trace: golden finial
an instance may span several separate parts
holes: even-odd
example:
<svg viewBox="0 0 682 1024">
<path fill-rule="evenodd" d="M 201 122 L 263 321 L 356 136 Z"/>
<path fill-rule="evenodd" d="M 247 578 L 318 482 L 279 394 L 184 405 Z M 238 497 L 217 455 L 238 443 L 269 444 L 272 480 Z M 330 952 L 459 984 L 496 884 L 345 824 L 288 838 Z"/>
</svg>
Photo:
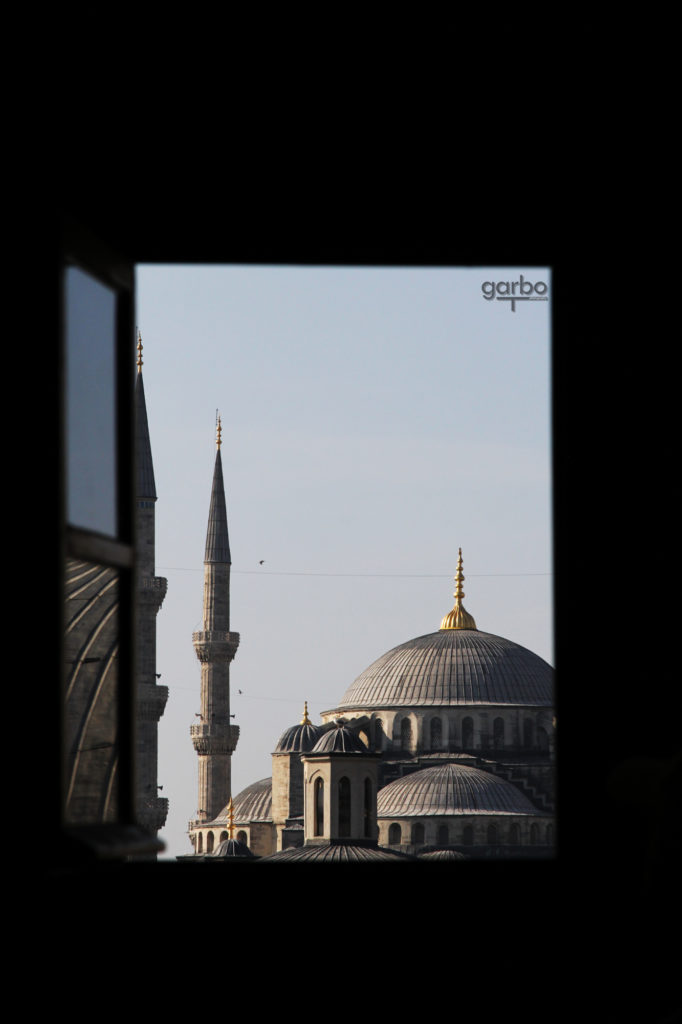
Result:
<svg viewBox="0 0 682 1024">
<path fill-rule="evenodd" d="M 221 424 L 221 420 L 220 416 L 217 416 L 217 421 L 216 442 L 217 448 L 219 451 L 222 443 L 221 438 L 222 429 Z"/>
<path fill-rule="evenodd" d="M 228 812 L 227 816 L 228 820 L 228 824 L 229 838 L 233 840 L 233 834 L 235 826 L 234 823 L 234 816 L 233 801 L 231 797 L 228 806 Z"/>
<path fill-rule="evenodd" d="M 138 373 L 140 373 L 142 369 L 143 362 L 142 357 L 142 350 L 143 348 L 141 338 L 141 334 L 138 329 L 138 335 L 137 350 L 138 354 L 137 361 Z"/>
<path fill-rule="evenodd" d="M 304 703 L 304 713 L 300 723 L 302 725 L 313 725 L 309 718 L 308 715 L 307 700 Z"/>
<path fill-rule="evenodd" d="M 477 629 L 474 618 L 466 610 L 463 606 L 462 600 L 465 596 L 462 585 L 465 578 L 462 569 L 462 552 L 460 547 L 459 550 L 457 569 L 455 578 L 456 582 L 456 588 L 454 593 L 455 601 L 454 608 L 442 619 L 440 629 Z"/>
</svg>

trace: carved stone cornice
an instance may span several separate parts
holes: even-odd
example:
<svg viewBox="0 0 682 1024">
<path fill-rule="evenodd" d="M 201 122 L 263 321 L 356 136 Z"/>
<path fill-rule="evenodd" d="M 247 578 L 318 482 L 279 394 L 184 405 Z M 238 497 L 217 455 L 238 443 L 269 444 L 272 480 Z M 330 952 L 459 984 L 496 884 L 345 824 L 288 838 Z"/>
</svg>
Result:
<svg viewBox="0 0 682 1024">
<path fill-rule="evenodd" d="M 137 815 L 138 823 L 151 831 L 158 832 L 165 824 L 167 817 L 169 805 L 168 798 L 157 797 L 147 799 L 138 804 L 137 811 Z"/>
<path fill-rule="evenodd" d="M 137 701 L 137 712 L 139 720 L 148 721 L 154 721 L 158 722 L 163 714 L 168 698 L 169 691 L 167 686 L 155 684 L 153 685 L 143 685 L 138 688 Z"/>
<path fill-rule="evenodd" d="M 235 750 L 239 736 L 239 726 L 233 725 L 220 726 L 202 725 L 191 725 L 190 732 L 195 751 L 200 755 L 221 754 L 230 754 Z"/>
<path fill-rule="evenodd" d="M 162 604 L 167 591 L 167 578 L 158 577 L 143 576 L 138 578 L 137 595 L 139 602 L 147 606 L 150 606 L 158 612 Z"/>
<path fill-rule="evenodd" d="M 240 637 L 239 633 L 216 630 L 195 631 L 192 635 L 193 645 L 198 658 L 201 662 L 228 663 L 232 661 L 239 645 Z"/>
</svg>

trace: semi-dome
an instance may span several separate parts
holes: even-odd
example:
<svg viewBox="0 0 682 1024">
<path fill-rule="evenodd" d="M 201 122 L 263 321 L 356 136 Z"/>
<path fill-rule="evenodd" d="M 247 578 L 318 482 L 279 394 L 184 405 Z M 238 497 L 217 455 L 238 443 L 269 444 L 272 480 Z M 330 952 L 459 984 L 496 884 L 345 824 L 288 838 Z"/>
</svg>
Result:
<svg viewBox="0 0 682 1024">
<path fill-rule="evenodd" d="M 231 801 L 233 818 L 234 822 L 272 821 L 272 777 L 257 781 L 248 786 L 243 790 Z M 230 805 L 229 803 L 214 820 L 218 824 L 230 822 Z"/>
<path fill-rule="evenodd" d="M 313 724 L 308 716 L 306 701 L 303 718 L 300 723 L 289 728 L 282 734 L 275 748 L 275 753 L 307 752 L 311 750 L 321 735 L 322 728 Z"/>
<path fill-rule="evenodd" d="M 379 818 L 398 817 L 492 814 L 536 815 L 540 813 L 522 792 L 509 782 L 481 769 L 449 763 L 444 765 L 423 769 L 400 778 L 380 790 L 377 797 L 377 813 Z"/>
<path fill-rule="evenodd" d="M 463 579 L 461 549 L 457 569 L 454 609 L 443 618 L 440 630 L 410 640 L 388 651 L 368 667 L 348 688 L 336 710 L 434 705 L 470 705 L 475 704 L 553 706 L 553 670 L 549 664 L 529 650 L 505 638 L 478 630 L 473 617 L 463 608 Z"/>
</svg>

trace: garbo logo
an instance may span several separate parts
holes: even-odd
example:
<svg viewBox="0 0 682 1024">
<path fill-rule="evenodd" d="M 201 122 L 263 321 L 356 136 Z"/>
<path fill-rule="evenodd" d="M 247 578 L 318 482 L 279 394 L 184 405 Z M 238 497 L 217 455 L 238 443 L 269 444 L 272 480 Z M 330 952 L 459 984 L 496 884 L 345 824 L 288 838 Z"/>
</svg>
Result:
<svg viewBox="0 0 682 1024">
<path fill-rule="evenodd" d="M 494 299 L 511 302 L 511 311 L 516 312 L 516 301 L 548 301 L 547 284 L 541 281 L 534 284 L 524 279 L 521 274 L 519 281 L 483 282 L 482 287 L 483 297 L 490 302 Z"/>
</svg>

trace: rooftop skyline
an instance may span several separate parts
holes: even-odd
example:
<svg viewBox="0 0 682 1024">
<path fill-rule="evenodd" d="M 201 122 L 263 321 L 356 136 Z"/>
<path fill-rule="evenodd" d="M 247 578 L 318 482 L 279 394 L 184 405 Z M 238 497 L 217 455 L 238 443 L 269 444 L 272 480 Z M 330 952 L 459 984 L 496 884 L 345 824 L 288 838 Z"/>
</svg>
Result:
<svg viewBox="0 0 682 1024">
<path fill-rule="evenodd" d="M 163 857 L 192 852 L 185 830 L 197 811 L 197 766 L 188 731 L 199 709 L 199 665 L 192 648 L 192 631 L 201 627 L 204 552 L 215 455 L 216 413 L 222 419 L 222 460 L 232 561 L 231 627 L 242 639 L 231 669 L 231 709 L 242 732 L 232 762 L 233 794 L 271 773 L 270 756 L 282 731 L 301 719 L 305 700 L 312 720 L 336 705 L 358 674 L 393 646 L 436 629 L 453 606 L 458 549 L 462 548 L 465 603 L 479 630 L 507 637 L 553 663 L 550 440 L 550 303 L 486 299 L 483 285 L 503 281 L 550 282 L 546 268 L 471 268 L 463 269 L 139 266 L 137 319 L 144 348 L 144 379 L 156 485 L 156 573 L 168 577 L 168 592 L 157 619 L 157 670 L 170 695 L 159 729 L 159 782 L 170 802 Z"/>
</svg>

